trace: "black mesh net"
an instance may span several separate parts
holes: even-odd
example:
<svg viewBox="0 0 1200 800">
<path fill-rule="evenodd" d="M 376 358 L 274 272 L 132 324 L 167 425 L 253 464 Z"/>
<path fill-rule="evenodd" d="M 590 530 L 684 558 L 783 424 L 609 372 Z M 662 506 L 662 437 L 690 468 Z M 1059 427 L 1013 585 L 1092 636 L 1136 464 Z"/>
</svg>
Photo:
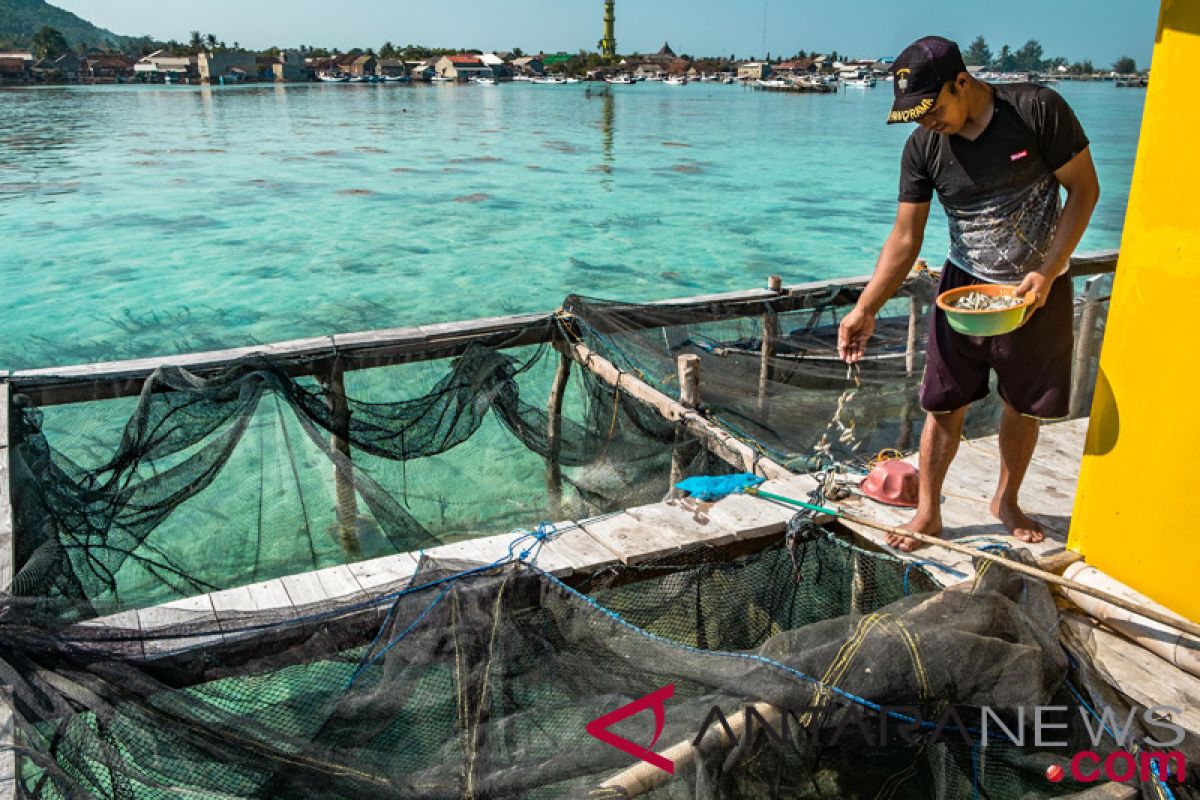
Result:
<svg viewBox="0 0 1200 800">
<path fill-rule="evenodd" d="M 978 581 L 942 592 L 920 568 L 822 536 L 724 561 L 703 550 L 592 578 L 574 587 L 528 566 L 425 563 L 406 590 L 346 611 L 313 607 L 286 625 L 248 615 L 232 627 L 185 619 L 133 641 L 106 625 L 74 626 L 38 616 L 36 605 L 9 602 L 4 609 L 2 677 L 13 686 L 24 797 L 616 797 L 631 792 L 653 797 L 801 797 L 1002 798 L 1059 796 L 1083 788 L 1070 779 L 1049 783 L 1045 771 L 1081 748 L 1105 755 L 1118 747 L 1110 736 L 1093 743 L 1081 714 L 1113 697 L 1093 694 L 1089 676 L 1071 668 L 1055 634 L 1057 612 L 1045 586 L 1002 568 L 981 569 Z M 673 753 L 674 781 L 629 776 L 630 755 L 588 734 L 589 722 L 665 689 L 657 750 Z M 1060 706 L 1065 747 L 1015 745 L 997 735 L 982 738 L 982 708 L 1013 731 L 1021 731 L 1021 708 Z M 616 736 L 644 745 L 656 729 L 650 709 L 607 726 Z M 253 651 L 238 640 L 253 633 Z"/>
<path fill-rule="evenodd" d="M 1112 735 L 1091 741 L 1088 714 L 1133 707 L 1058 643 L 1056 609 L 1045 586 L 999 567 L 982 569 L 974 583 L 943 591 L 919 566 L 858 548 L 798 516 L 785 543 L 770 537 L 738 551 L 702 548 L 562 579 L 508 559 L 482 564 L 424 558 L 415 577 L 358 598 L 212 616 L 177 605 L 152 629 L 130 611 L 282 576 L 422 549 L 553 520 L 512 548 L 534 561 L 542 544 L 584 518 L 663 499 L 674 477 L 734 471 L 685 430 L 585 369 L 569 368 L 564 353 L 579 344 L 673 397 L 676 355 L 701 356 L 702 414 L 757 450 L 794 468 L 862 468 L 877 450 L 914 444 L 927 286 L 917 283 L 884 316 L 875 353 L 856 376 L 834 354 L 837 313 L 854 293 L 838 286 L 819 296 L 765 298 L 753 308 L 725 300 L 637 306 L 570 298 L 551 337 L 516 331 L 511 342 L 466 345 L 370 368 L 344 353 L 312 365 L 258 355 L 215 373 L 159 368 L 133 397 L 56 405 L 14 395 L 10 452 L 17 558 L 11 593 L 0 596 L 0 684 L 11 688 L 19 797 L 614 797 L 1050 797 L 1086 788 L 1045 778 L 1075 750 L 1117 751 Z M 596 719 L 671 687 L 654 750 L 673 753 L 675 775 L 630 773 L 631 754 L 594 736 Z M 1020 709 L 1061 705 L 1068 747 L 981 737 L 984 708 L 1012 729 L 1029 731 Z M 611 723 L 610 733 L 645 746 L 654 730 L 653 710 Z M 1137 784 L 1146 797 L 1182 796 L 1188 789 L 1151 779 Z M 969 417 L 975 435 L 992 431 L 994 409 L 981 404 Z"/>
</svg>

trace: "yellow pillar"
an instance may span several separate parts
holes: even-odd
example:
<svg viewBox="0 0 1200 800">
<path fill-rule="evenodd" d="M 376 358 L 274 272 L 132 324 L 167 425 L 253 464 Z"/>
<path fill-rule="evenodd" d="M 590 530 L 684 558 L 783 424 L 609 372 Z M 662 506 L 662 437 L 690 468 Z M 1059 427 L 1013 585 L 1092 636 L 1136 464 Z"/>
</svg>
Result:
<svg viewBox="0 0 1200 800">
<path fill-rule="evenodd" d="M 1068 545 L 1085 556 L 1087 562 L 1188 618 L 1200 621 L 1200 423 L 1200 342 L 1200 148 L 1200 102 L 1193 71 L 1200 58 L 1200 1 L 1162 0 L 1149 84 L 1098 380 Z"/>
</svg>

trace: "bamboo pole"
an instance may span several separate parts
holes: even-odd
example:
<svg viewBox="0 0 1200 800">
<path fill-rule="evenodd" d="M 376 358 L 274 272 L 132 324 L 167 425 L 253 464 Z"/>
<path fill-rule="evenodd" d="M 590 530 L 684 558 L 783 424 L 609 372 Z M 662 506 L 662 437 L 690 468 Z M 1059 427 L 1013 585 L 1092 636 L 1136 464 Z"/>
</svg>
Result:
<svg viewBox="0 0 1200 800">
<path fill-rule="evenodd" d="M 582 343 L 574 343 L 568 350 L 575 361 L 608 385 L 619 389 L 631 397 L 648 406 L 669 422 L 680 422 L 694 435 L 700 438 L 713 453 L 736 468 L 772 479 L 794 477 L 794 473 L 771 459 L 764 456 L 705 418 L 698 412 L 688 408 L 632 375 L 624 372 Z"/>
<path fill-rule="evenodd" d="M 696 411 L 700 404 L 700 356 L 693 354 L 679 355 L 676 360 L 678 381 L 680 388 L 680 404 L 690 411 Z M 672 461 L 669 484 L 671 497 L 679 496 L 674 484 L 682 480 L 687 466 L 686 449 L 683 440 L 682 429 L 677 429 L 675 443 L 672 452 Z"/>
<path fill-rule="evenodd" d="M 1147 609 L 1171 613 L 1151 599 L 1125 586 L 1099 570 L 1084 563 L 1074 563 L 1066 569 L 1063 576 L 1083 585 L 1111 589 L 1116 596 L 1121 596 L 1140 610 L 1134 611 L 1110 607 L 1106 602 L 1082 595 L 1071 589 L 1064 590 L 1063 594 L 1076 606 L 1105 625 L 1187 673 L 1200 678 L 1200 639 L 1186 637 L 1176 630 L 1177 625 L 1169 626 L 1159 620 L 1148 618 Z"/>
<path fill-rule="evenodd" d="M 761 422 L 765 422 L 768 411 L 767 402 L 768 388 L 772 375 L 771 361 L 775 354 L 777 340 L 779 336 L 779 330 L 778 319 L 774 313 L 767 313 L 762 316 L 761 355 L 758 385 L 758 411 Z M 778 275 L 771 275 L 768 279 L 768 291 L 778 293 L 782 291 L 782 277 Z"/>
<path fill-rule="evenodd" d="M 751 489 L 745 493 L 831 515 L 838 519 L 899 536 L 908 537 L 925 544 L 996 563 L 1016 572 L 1098 599 L 1117 607 L 1162 624 L 1170 628 L 1195 636 L 1200 636 L 1200 625 L 1175 615 L 1168 614 L 1146 606 L 1141 606 L 1127 599 L 1095 587 L 1083 584 L 1048 571 L 950 541 L 878 522 L 841 511 Z"/>
<path fill-rule="evenodd" d="M 1101 304 L 1098 298 L 1100 287 L 1100 279 L 1098 275 L 1088 280 L 1084 292 L 1079 329 L 1074 345 L 1073 363 L 1069 412 L 1070 418 L 1077 418 L 1083 415 L 1085 389 L 1091 376 L 1091 363 L 1101 343 L 1096 330 Z"/>
<path fill-rule="evenodd" d="M 562 519 L 562 479 L 560 458 L 561 450 L 561 436 L 562 408 L 566 387 L 569 379 L 572 360 L 565 348 L 555 345 L 559 352 L 559 358 L 548 401 L 548 416 L 546 477 L 548 508 L 551 519 Z"/>
<path fill-rule="evenodd" d="M 335 463 L 334 472 L 337 523 L 341 547 L 348 556 L 355 558 L 361 555 L 356 528 L 357 518 L 357 501 L 350 464 L 351 454 L 349 442 L 337 433 L 341 431 L 349 432 L 350 412 L 345 392 L 344 371 L 340 361 L 335 361 L 330 372 L 325 396 L 331 412 L 334 432 L 331 436 L 331 448 L 346 459 L 341 465 Z"/>
</svg>

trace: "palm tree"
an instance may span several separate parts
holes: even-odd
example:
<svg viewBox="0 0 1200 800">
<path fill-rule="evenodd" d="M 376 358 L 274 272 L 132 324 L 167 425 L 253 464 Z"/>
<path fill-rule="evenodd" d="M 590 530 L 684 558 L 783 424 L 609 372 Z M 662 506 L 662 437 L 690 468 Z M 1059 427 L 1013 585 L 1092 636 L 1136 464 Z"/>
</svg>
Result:
<svg viewBox="0 0 1200 800">
<path fill-rule="evenodd" d="M 207 46 L 210 51 L 215 50 L 217 46 L 217 37 L 212 33 L 207 33 L 206 38 Z"/>
<path fill-rule="evenodd" d="M 192 31 L 190 35 L 190 40 L 189 45 L 194 53 L 198 53 L 203 44 L 203 39 L 201 33 L 198 31 Z"/>
</svg>

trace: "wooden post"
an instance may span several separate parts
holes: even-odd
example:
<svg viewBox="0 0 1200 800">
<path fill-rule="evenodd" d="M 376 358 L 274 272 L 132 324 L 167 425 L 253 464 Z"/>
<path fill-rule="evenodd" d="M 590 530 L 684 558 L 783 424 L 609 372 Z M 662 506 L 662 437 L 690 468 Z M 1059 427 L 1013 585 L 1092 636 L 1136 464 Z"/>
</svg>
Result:
<svg viewBox="0 0 1200 800">
<path fill-rule="evenodd" d="M 551 519 L 557 520 L 562 518 L 562 481 L 560 460 L 561 446 L 561 417 L 563 401 L 571 369 L 572 360 L 564 348 L 556 344 L 560 356 L 550 393 L 548 403 L 548 416 L 546 476 L 549 515 Z"/>
<path fill-rule="evenodd" d="M 668 422 L 680 422 L 714 454 L 737 469 L 757 474 L 772 480 L 795 477 L 793 472 L 739 440 L 727 431 L 636 377 L 619 369 L 611 362 L 582 343 L 571 344 L 569 351 L 574 360 L 606 384 L 624 391 L 627 395 L 652 409 Z"/>
<path fill-rule="evenodd" d="M 16 546 L 13 513 L 10 489 L 11 474 L 10 433 L 9 421 L 11 397 L 11 386 L 6 380 L 0 383 L 0 592 L 9 592 L 15 572 Z"/>
<path fill-rule="evenodd" d="M 11 398 L 10 384 L 5 379 L 0 384 L 0 593 L 9 591 L 15 571 L 15 534 L 10 493 L 10 435 L 9 418 Z M 18 760 L 15 749 L 16 741 L 16 727 L 10 687 L 0 685 L 0 800 L 17 797 L 16 782 L 18 775 Z"/>
<path fill-rule="evenodd" d="M 1088 380 L 1091 376 L 1091 363 L 1102 342 L 1096 333 L 1097 322 L 1101 306 L 1098 299 L 1100 287 L 1100 275 L 1086 281 L 1083 298 L 1079 330 L 1075 340 L 1074 347 L 1069 413 L 1069 418 L 1077 418 L 1084 415 L 1084 395 Z"/>
<path fill-rule="evenodd" d="M 911 377 L 915 371 L 916 357 L 920 344 L 920 331 L 923 315 L 922 302 L 920 298 L 914 295 L 910 299 L 910 304 L 907 335 L 905 362 L 906 376 Z"/>
<path fill-rule="evenodd" d="M 699 407 L 700 397 L 700 356 L 692 354 L 687 354 L 677 357 L 677 372 L 680 389 L 680 404 L 686 409 L 694 411 Z M 678 492 L 674 487 L 682 478 L 687 465 L 685 450 L 682 443 L 683 431 L 681 426 L 676 433 L 676 441 L 673 450 L 669 493 L 671 497 L 678 497 Z"/>
<path fill-rule="evenodd" d="M 351 454 L 349 442 L 336 433 L 349 430 L 350 413 L 344 387 L 344 370 L 340 361 L 335 360 L 330 372 L 326 393 L 335 432 L 331 435 L 331 446 L 335 453 L 345 457 L 343 464 L 335 463 L 334 474 L 337 522 L 340 544 L 348 557 L 357 558 L 360 554 L 360 550 L 356 527 L 357 519 L 357 502 L 350 462 Z"/>
<path fill-rule="evenodd" d="M 776 342 L 779 336 L 778 321 L 776 315 L 771 312 L 762 316 L 761 357 L 758 390 L 758 410 L 760 423 L 765 421 L 768 409 L 767 402 L 768 386 L 772 376 L 771 360 L 775 354 Z M 778 275 L 771 275 L 768 279 L 768 291 L 778 293 L 782 291 L 782 278 Z"/>
</svg>

